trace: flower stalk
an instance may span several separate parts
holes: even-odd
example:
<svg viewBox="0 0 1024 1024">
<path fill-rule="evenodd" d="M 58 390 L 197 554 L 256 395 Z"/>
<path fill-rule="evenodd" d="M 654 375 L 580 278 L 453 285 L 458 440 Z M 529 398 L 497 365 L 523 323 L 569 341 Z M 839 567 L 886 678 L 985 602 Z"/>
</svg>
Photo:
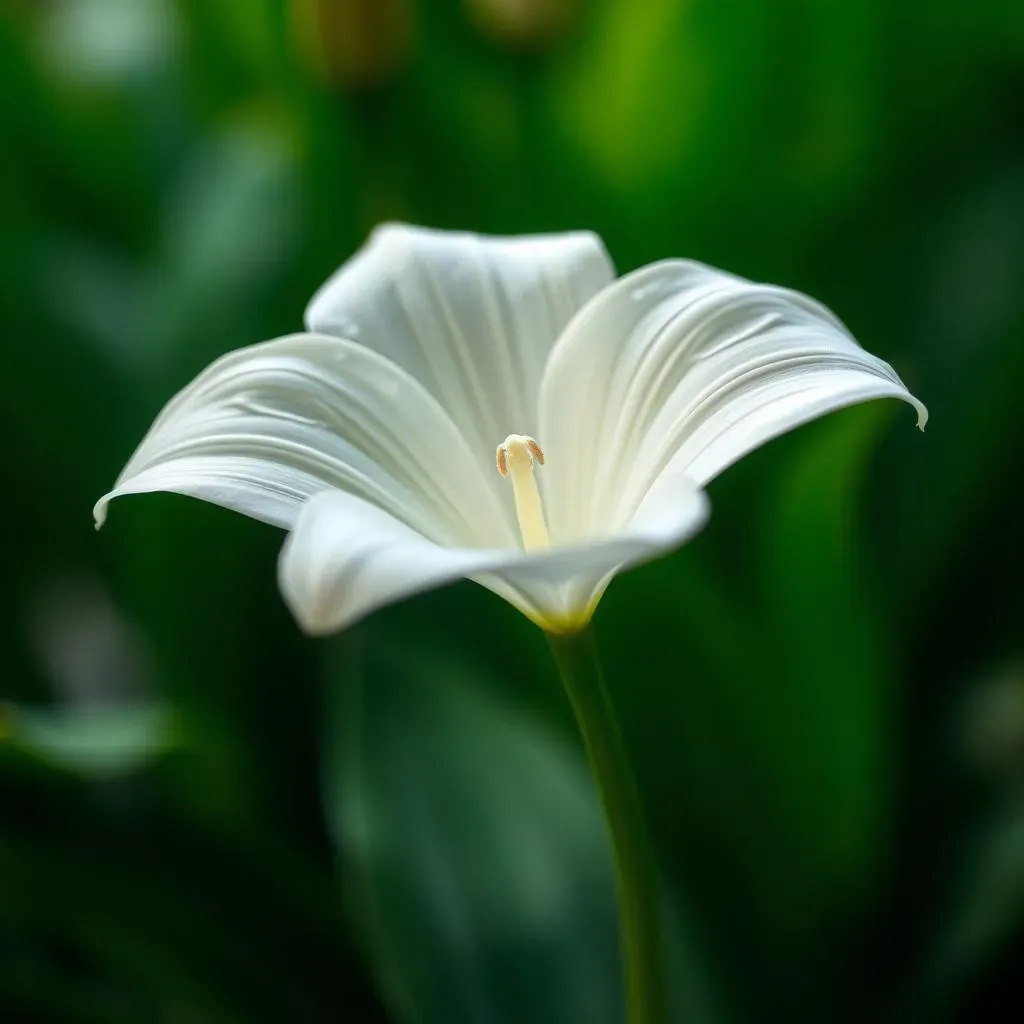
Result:
<svg viewBox="0 0 1024 1024">
<path fill-rule="evenodd" d="M 592 631 L 588 629 L 572 634 L 547 634 L 555 660 L 582 735 L 591 769 L 598 789 L 611 846 L 619 908 L 620 940 L 628 1024 L 664 1024 L 667 1020 L 667 984 L 656 865 L 640 798 L 603 676 Z"/>
</svg>

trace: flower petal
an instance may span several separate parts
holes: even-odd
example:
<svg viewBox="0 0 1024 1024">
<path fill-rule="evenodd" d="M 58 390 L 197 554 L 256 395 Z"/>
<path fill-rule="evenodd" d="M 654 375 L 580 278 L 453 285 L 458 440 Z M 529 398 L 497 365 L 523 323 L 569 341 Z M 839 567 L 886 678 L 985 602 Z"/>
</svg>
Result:
<svg viewBox="0 0 1024 1024">
<path fill-rule="evenodd" d="M 599 237 L 587 232 L 502 238 L 393 225 L 378 227 L 366 245 L 319 290 L 305 312 L 308 329 L 353 339 L 387 356 L 423 384 L 461 429 L 483 465 L 492 459 L 495 447 L 510 433 L 530 433 L 536 428 L 539 385 L 550 350 L 568 321 L 590 298 L 614 279 L 614 270 Z"/>
<path fill-rule="evenodd" d="M 928 415 L 888 364 L 863 350 L 834 315 L 809 297 L 786 289 L 753 283 L 691 261 L 664 261 L 629 274 L 601 293 L 573 320 L 554 349 L 542 383 L 540 438 L 551 462 L 561 468 L 545 482 L 552 536 L 565 540 L 569 532 L 625 520 L 661 472 L 686 473 L 701 487 L 746 453 L 787 430 L 833 410 L 873 398 L 896 397 L 915 405 L 922 428 Z"/>
<path fill-rule="evenodd" d="M 547 631 L 564 632 L 580 628 L 589 620 L 606 585 L 618 571 L 650 559 L 683 543 L 705 523 L 708 512 L 706 497 L 686 477 L 665 477 L 654 487 L 625 531 L 619 536 L 544 552 L 447 548 L 423 536 L 385 512 L 352 495 L 336 491 L 323 491 L 305 505 L 282 551 L 279 567 L 280 588 L 302 629 L 318 636 L 339 630 L 381 606 L 464 577 L 471 578 L 499 594 Z"/>
<path fill-rule="evenodd" d="M 340 488 L 373 503 L 438 542 L 484 547 L 516 543 L 515 522 L 475 463 L 463 437 L 435 400 L 407 373 L 382 356 L 355 343 L 324 335 L 298 334 L 236 351 L 216 361 L 167 404 L 119 477 L 114 489 L 98 501 L 94 513 L 101 526 L 109 500 L 123 494 L 162 490 L 195 496 L 288 529 L 294 522 L 302 503 L 324 488 Z"/>
</svg>

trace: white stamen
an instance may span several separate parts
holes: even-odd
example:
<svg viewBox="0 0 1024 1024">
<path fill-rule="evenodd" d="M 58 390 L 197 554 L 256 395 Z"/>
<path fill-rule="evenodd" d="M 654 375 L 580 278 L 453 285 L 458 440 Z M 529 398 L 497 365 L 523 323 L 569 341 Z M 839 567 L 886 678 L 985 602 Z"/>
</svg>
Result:
<svg viewBox="0 0 1024 1024">
<path fill-rule="evenodd" d="M 544 465 L 544 453 L 536 441 L 529 436 L 512 434 L 497 448 L 496 459 L 498 471 L 504 477 L 511 477 L 517 517 L 525 550 L 547 549 L 550 544 L 539 491 L 533 473 L 534 462 Z"/>
</svg>

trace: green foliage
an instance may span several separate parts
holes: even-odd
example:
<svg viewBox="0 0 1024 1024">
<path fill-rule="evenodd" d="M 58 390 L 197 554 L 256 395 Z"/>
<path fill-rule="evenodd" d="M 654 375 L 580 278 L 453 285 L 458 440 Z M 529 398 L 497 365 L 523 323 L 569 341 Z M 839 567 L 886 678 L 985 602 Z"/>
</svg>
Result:
<svg viewBox="0 0 1024 1024">
<path fill-rule="evenodd" d="M 159 706 L 127 704 L 93 709 L 46 711 L 7 707 L 0 708 L 0 738 L 16 749 L 53 767 L 100 778 L 132 773 L 139 770 L 175 744 L 174 729 L 165 709 Z"/>
<path fill-rule="evenodd" d="M 333 714 L 328 714 L 324 730 L 328 751 L 324 781 L 332 833 L 349 876 L 355 916 L 380 984 L 400 1020 L 562 1021 L 582 1012 L 594 1022 L 618 1020 L 622 998 L 617 966 L 614 891 L 603 827 L 586 769 L 564 737 L 515 706 L 504 706 L 479 685 L 479 675 L 457 670 L 443 654 L 418 658 L 410 653 L 395 665 L 378 656 L 372 638 L 358 671 L 344 673 L 344 685 L 332 688 Z"/>
<path fill-rule="evenodd" d="M 99 536 L 89 516 L 164 400 L 222 351 L 297 329 L 305 299 L 383 218 L 507 233 L 586 226 L 602 232 L 620 270 L 679 254 L 808 291 L 834 307 L 866 346 L 890 360 L 932 413 L 923 438 L 902 407 L 852 409 L 766 446 L 713 483 L 710 527 L 679 554 L 616 579 L 597 614 L 598 640 L 654 831 L 676 943 L 673 971 L 681 1022 L 989 1021 L 1015 989 L 1024 933 L 1022 644 L 1024 544 L 1019 526 L 1024 242 L 1024 19 L 1018 2 L 609 0 L 335 2 L 324 0 L 14 0 L 1 20 L 0 303 L 8 352 L 0 399 L 7 472 L 0 701 L 0 1018 L 37 1021 L 616 1021 L 620 1000 L 607 850 L 573 724 L 537 630 L 470 582 L 383 611 L 350 636 L 318 644 L 300 638 L 275 589 L 276 532 L 228 513 L 165 495 L 117 503 Z"/>
</svg>

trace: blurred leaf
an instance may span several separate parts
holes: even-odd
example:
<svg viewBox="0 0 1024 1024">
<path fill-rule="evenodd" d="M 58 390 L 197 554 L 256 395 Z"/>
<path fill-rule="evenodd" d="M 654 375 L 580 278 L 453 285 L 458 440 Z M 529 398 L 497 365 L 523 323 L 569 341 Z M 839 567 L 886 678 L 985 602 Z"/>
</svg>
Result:
<svg viewBox="0 0 1024 1024">
<path fill-rule="evenodd" d="M 521 709 L 497 700 L 453 660 L 374 653 L 356 671 L 334 681 L 325 780 L 330 828 L 358 901 L 353 909 L 379 984 L 399 1019 L 429 1022 L 619 1022 L 622 1004 L 613 880 L 606 837 L 592 784 L 580 755 L 547 726 Z M 670 960 L 682 1019 L 700 1024 L 714 1019 L 706 982 L 679 927 L 669 924 Z"/>
<path fill-rule="evenodd" d="M 773 695 L 782 717 L 774 735 L 779 747 L 771 762 L 788 771 L 778 790 L 789 804 L 790 826 L 806 831 L 803 842 L 816 849 L 814 875 L 803 882 L 821 886 L 818 897 L 827 901 L 859 898 L 864 870 L 875 856 L 884 809 L 885 747 L 896 667 L 889 656 L 879 601 L 874 592 L 874 568 L 862 521 L 864 476 L 882 428 L 893 423 L 894 404 L 875 403 L 840 413 L 804 430 L 791 463 L 786 467 L 764 523 L 765 584 L 776 647 L 788 683 Z"/>
<path fill-rule="evenodd" d="M 173 717 L 164 705 L 150 703 L 132 705 L 80 708 L 30 709 L 8 705 L 0 706 L 0 739 L 17 749 L 54 767 L 86 776 L 101 778 L 130 774 L 143 768 L 178 744 L 179 740 Z"/>
<path fill-rule="evenodd" d="M 335 680 L 325 781 L 331 831 L 360 899 L 356 911 L 378 981 L 400 1019 L 430 1022 L 525 1021 L 617 1021 L 620 1000 L 612 877 L 599 813 L 584 768 L 558 737 L 520 711 L 495 704 L 459 670 L 430 661 L 415 667 L 382 658 L 363 664 L 361 677 Z"/>
<path fill-rule="evenodd" d="M 214 834 L 196 833 L 187 822 L 159 814 L 125 815 L 123 800 L 87 800 L 80 787 L 74 803 L 49 824 L 49 834 L 40 841 L 8 826 L 0 837 L 0 874 L 8 883 L 0 909 L 0 953 L 4 929 L 11 925 L 27 939 L 56 952 L 54 967 L 74 981 L 111 979 L 124 994 L 142 996 L 152 1009 L 105 1018 L 109 1021 L 180 1020 L 204 1024 L 247 1024 L 254 1021 L 296 1021 L 316 1023 L 339 1020 L 339 1007 L 359 1006 L 360 988 L 347 976 L 345 950 L 319 864 L 290 864 L 291 878 L 272 871 L 246 835 L 227 846 Z M 310 879 L 318 883 L 314 901 L 294 898 Z M 356 1019 L 369 1023 L 380 1018 L 366 1005 Z M 0 987 L 10 963 L 6 956 L 0 964 Z M 4 1020 L 17 1020 L 1 1002 Z M 144 795 L 145 779 L 133 793 Z"/>
<path fill-rule="evenodd" d="M 892 503 L 898 514 L 891 517 L 892 553 L 898 564 L 895 580 L 906 606 L 928 611 L 934 599 L 946 597 L 940 583 L 956 557 L 977 558 L 977 524 L 988 517 L 989 502 L 1013 506 L 1019 482 L 1007 471 L 1006 452 L 1016 449 L 1024 438 L 1019 408 L 1019 381 L 1024 371 L 1024 303 L 1020 287 L 1020 268 L 1024 259 L 1024 235 L 1017 228 L 1024 220 L 1024 152 L 1000 160 L 996 170 L 968 184 L 928 227 L 921 291 L 914 299 L 912 328 L 919 346 L 916 390 L 932 411 L 925 438 L 900 438 L 900 460 Z M 1005 543 L 1018 544 L 1019 533 L 1013 532 Z"/>
<path fill-rule="evenodd" d="M 151 305 L 146 319 L 151 331 L 149 345 L 158 355 L 177 354 L 183 339 L 200 338 L 203 354 L 218 355 L 224 351 L 224 321 L 240 315 L 251 316 L 251 305 L 270 281 L 284 272 L 299 243 L 301 211 L 294 144 L 286 129 L 262 112 L 226 126 L 195 150 L 192 161 L 167 197 L 163 244 L 157 273 L 153 275 Z"/>
<path fill-rule="evenodd" d="M 942 1021 L 963 1019 L 958 1012 L 966 992 L 1003 943 L 1016 931 L 1024 927 L 1024 804 L 1018 796 L 994 810 L 957 861 L 953 892 L 942 919 L 932 928 L 933 940 L 925 952 L 924 961 L 914 982 L 904 1014 L 905 1019 L 935 1024 Z"/>
<path fill-rule="evenodd" d="M 857 510 L 862 477 L 879 432 L 895 410 L 879 404 L 840 413 L 754 455 L 712 486 L 713 515 L 706 532 L 676 555 L 615 580 L 598 614 L 598 627 L 626 737 L 665 845 L 672 849 L 691 896 L 720 944 L 718 953 L 745 1011 L 792 1020 L 820 1020 L 846 933 L 838 927 L 870 891 L 886 810 L 886 742 L 893 670 L 887 663 Z"/>
<path fill-rule="evenodd" d="M 712 106 L 707 103 L 716 70 L 705 45 L 707 27 L 696 22 L 692 4 L 680 4 L 672 0 L 652 0 L 641 8 L 626 3 L 604 3 L 594 14 L 589 32 L 553 83 L 553 112 L 569 137 L 586 150 L 591 173 L 597 173 L 617 188 L 630 190 L 637 197 L 653 187 L 659 198 L 669 176 L 689 166 Z M 662 120 L 665 102 L 671 97 L 673 117 Z M 745 32 L 744 22 L 736 20 L 735 29 Z"/>
</svg>

